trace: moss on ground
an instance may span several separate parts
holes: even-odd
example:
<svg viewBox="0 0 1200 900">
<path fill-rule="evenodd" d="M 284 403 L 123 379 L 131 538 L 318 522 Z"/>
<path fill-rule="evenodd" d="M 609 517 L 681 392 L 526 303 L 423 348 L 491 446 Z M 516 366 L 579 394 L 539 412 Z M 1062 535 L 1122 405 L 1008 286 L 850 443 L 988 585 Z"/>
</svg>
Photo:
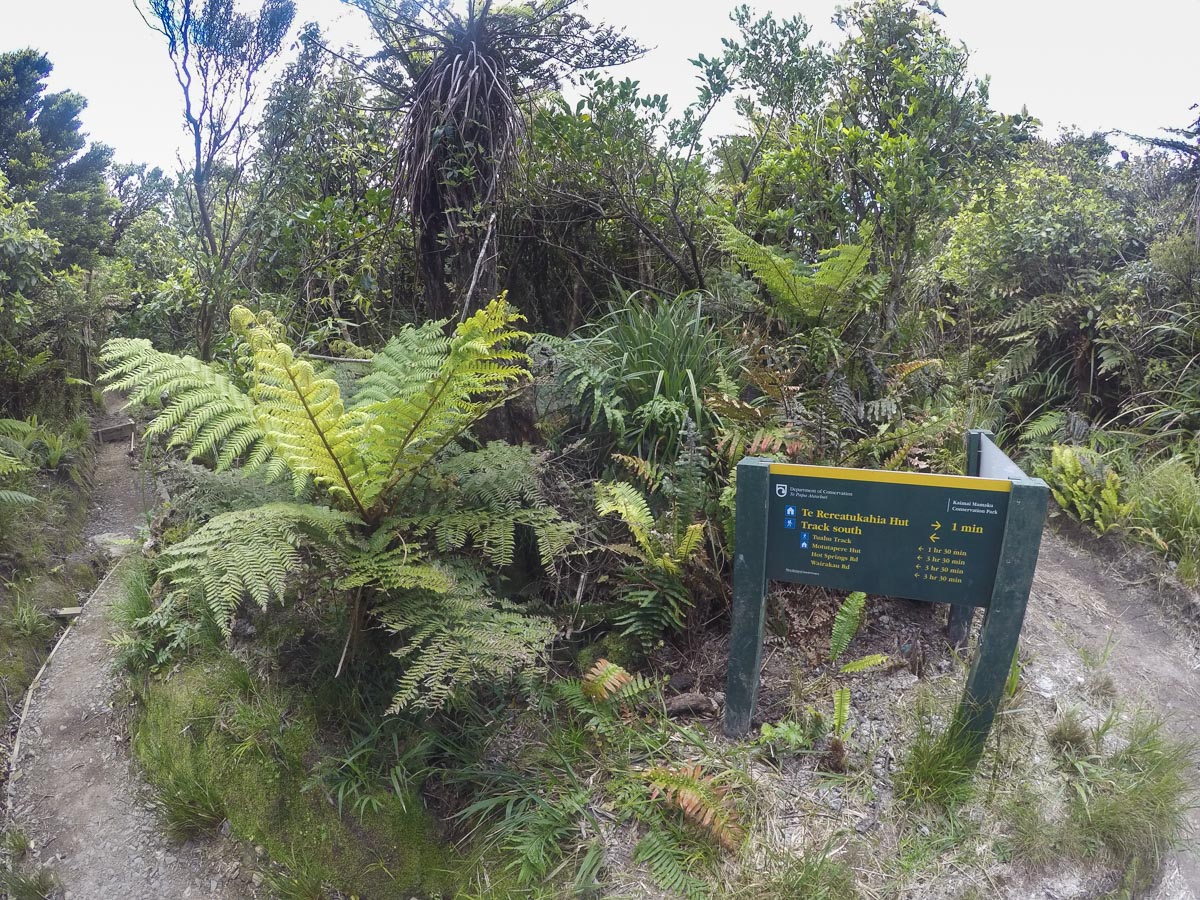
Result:
<svg viewBox="0 0 1200 900">
<path fill-rule="evenodd" d="M 577 665 L 580 672 L 585 673 L 591 669 L 599 659 L 606 659 L 626 668 L 636 668 L 642 657 L 633 638 L 618 632 L 609 632 L 595 642 L 580 649 L 577 656 Z"/>
<path fill-rule="evenodd" d="M 376 788 L 358 811 L 346 796 L 340 813 L 329 786 L 317 783 L 310 774 L 320 755 L 310 701 L 281 687 L 258 685 L 240 662 L 229 657 L 193 661 L 167 679 L 148 683 L 133 740 L 134 751 L 165 806 L 215 803 L 236 836 L 264 847 L 272 859 L 333 887 L 365 898 L 420 895 L 440 896 L 454 893 L 456 855 L 439 839 L 438 825 L 416 799 L 405 800 Z M 174 816 L 188 817 L 188 809 L 164 808 L 169 820 Z"/>
</svg>

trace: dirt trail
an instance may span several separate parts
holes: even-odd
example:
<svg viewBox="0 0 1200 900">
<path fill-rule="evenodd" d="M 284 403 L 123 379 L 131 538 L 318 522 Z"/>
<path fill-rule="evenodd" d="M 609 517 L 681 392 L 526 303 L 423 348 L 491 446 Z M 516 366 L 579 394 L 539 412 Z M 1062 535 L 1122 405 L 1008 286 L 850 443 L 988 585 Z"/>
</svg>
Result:
<svg viewBox="0 0 1200 900">
<path fill-rule="evenodd" d="M 109 574 L 84 607 L 84 611 L 57 650 L 34 691 L 31 707 L 21 730 L 19 755 L 13 762 L 12 800 L 13 824 L 26 830 L 34 844 L 35 862 L 53 870 L 60 880 L 63 897 L 72 900 L 173 900 L 177 898 L 212 898 L 230 900 L 254 895 L 239 864 L 221 861 L 229 855 L 219 846 L 189 842 L 181 846 L 166 837 L 130 758 L 123 710 L 113 707 L 119 686 L 107 640 L 111 632 L 106 611 L 121 590 L 120 572 Z M 92 542 L 119 554 L 118 535 L 128 539 L 127 549 L 134 549 L 138 525 L 145 523 L 143 493 L 127 440 L 99 446 L 94 494 L 84 535 Z M 118 398 L 106 397 L 109 423 L 120 420 Z"/>
<path fill-rule="evenodd" d="M 1110 674 L 1123 702 L 1168 715 L 1168 727 L 1181 736 L 1200 738 L 1200 654 L 1195 636 L 1180 624 L 1180 618 L 1158 601 L 1149 585 L 1128 582 L 1116 560 L 1048 531 L 1043 540 L 1022 646 L 1033 657 L 1025 672 L 1030 689 L 1057 700 L 1077 692 L 1090 671 L 1085 655 L 1095 661 L 1109 654 L 1098 670 Z M 1193 809 L 1190 818 L 1194 832 L 1185 848 L 1168 857 L 1161 880 L 1151 895 L 1160 900 L 1195 900 L 1200 897 L 1200 851 L 1195 840 L 1200 834 L 1200 810 Z M 1200 772 L 1193 772 L 1194 784 L 1200 787 Z M 1077 896 L 1069 892 L 1045 896 Z"/>
</svg>

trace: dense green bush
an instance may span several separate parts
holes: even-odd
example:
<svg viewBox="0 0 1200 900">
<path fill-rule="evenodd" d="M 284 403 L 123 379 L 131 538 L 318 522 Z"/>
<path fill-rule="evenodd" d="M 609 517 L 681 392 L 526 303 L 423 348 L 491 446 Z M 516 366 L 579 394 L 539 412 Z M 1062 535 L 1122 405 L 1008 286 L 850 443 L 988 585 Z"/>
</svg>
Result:
<svg viewBox="0 0 1200 900">
<path fill-rule="evenodd" d="M 1186 461 L 1176 458 L 1149 465 L 1129 482 L 1129 494 L 1133 501 L 1132 521 L 1142 530 L 1142 534 L 1177 564 L 1177 574 L 1185 583 L 1194 584 L 1200 579 L 1200 478 Z"/>
</svg>

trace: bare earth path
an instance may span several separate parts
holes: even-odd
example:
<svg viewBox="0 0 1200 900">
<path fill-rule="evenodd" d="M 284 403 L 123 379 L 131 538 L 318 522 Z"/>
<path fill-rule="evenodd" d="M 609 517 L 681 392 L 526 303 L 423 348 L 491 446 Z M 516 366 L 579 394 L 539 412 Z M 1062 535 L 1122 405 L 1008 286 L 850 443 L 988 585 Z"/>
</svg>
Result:
<svg viewBox="0 0 1200 900">
<path fill-rule="evenodd" d="M 107 609 L 122 588 L 118 571 L 101 584 L 63 641 L 35 689 L 30 710 L 21 731 L 21 744 L 11 785 L 14 822 L 32 837 L 38 862 L 54 871 L 68 900 L 173 900 L 177 898 L 212 898 L 230 900 L 254 895 L 236 863 L 221 863 L 222 852 L 208 845 L 178 844 L 165 837 L 139 777 L 130 760 L 125 722 L 113 705 L 119 685 L 113 670 Z M 143 491 L 126 440 L 99 447 L 93 500 L 85 533 L 86 538 L 123 535 L 133 543 L 144 517 Z M 107 397 L 109 418 L 119 421 L 117 397 Z"/>
<path fill-rule="evenodd" d="M 1181 616 L 1159 603 L 1148 586 L 1128 582 L 1113 562 L 1048 530 L 1044 537 L 1021 646 L 1034 657 L 1025 672 L 1031 689 L 1058 697 L 1068 696 L 1087 672 L 1084 653 L 1096 660 L 1109 648 L 1109 657 L 1102 670 L 1112 676 L 1122 701 L 1167 715 L 1169 728 L 1181 736 L 1200 739 L 1200 656 L 1195 634 L 1180 624 Z M 1200 896 L 1200 852 L 1195 841 L 1200 834 L 1200 810 L 1193 809 L 1190 818 L 1194 832 L 1183 850 L 1168 856 L 1161 881 L 1149 896 L 1162 900 L 1197 900 Z M 1074 893 L 1046 892 L 1045 897 L 1076 897 Z M 1193 770 L 1193 784 L 1200 789 L 1200 772 Z"/>
</svg>

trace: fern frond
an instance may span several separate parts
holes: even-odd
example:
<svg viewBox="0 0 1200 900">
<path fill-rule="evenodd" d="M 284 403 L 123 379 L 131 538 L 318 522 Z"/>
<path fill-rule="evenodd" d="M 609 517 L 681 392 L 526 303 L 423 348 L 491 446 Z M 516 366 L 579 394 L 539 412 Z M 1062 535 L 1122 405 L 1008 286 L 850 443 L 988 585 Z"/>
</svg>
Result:
<svg viewBox="0 0 1200 900">
<path fill-rule="evenodd" d="M 498 442 L 491 442 L 479 450 L 462 452 L 453 448 L 436 461 L 436 472 L 445 482 L 445 487 L 425 495 L 428 499 L 414 498 L 412 505 L 426 510 L 418 515 L 397 517 L 397 523 L 418 535 L 433 534 L 439 551 L 446 553 L 462 549 L 470 542 L 496 565 L 508 565 L 513 563 L 519 529 L 528 528 L 537 544 L 542 565 L 548 569 L 570 543 L 577 529 L 576 525 L 563 519 L 547 502 L 543 493 L 541 479 L 544 456 L 527 447 Z"/>
<path fill-rule="evenodd" d="M 319 376 L 309 361 L 297 358 L 289 346 L 277 340 L 273 330 L 262 323 L 245 307 L 235 306 L 230 314 L 231 327 L 249 343 L 253 368 L 253 414 L 270 441 L 272 449 L 293 473 L 313 478 L 314 482 L 354 508 L 364 520 L 368 518 L 367 508 L 380 486 L 369 478 L 367 463 L 360 454 L 357 442 L 367 426 L 361 417 L 344 411 L 339 385 L 331 378 Z"/>
<path fill-rule="evenodd" d="M 19 491 L 14 490 L 0 489 L 0 507 L 25 507 L 35 505 L 39 502 L 37 498 Z"/>
<path fill-rule="evenodd" d="M 392 654 L 407 666 L 398 683 L 389 714 L 408 709 L 435 710 L 454 703 L 475 684 L 485 681 L 494 684 L 536 663 L 556 629 L 547 619 L 524 614 L 515 606 L 492 597 L 478 571 L 464 567 L 454 571 L 454 586 L 448 595 L 422 591 L 401 593 L 374 611 L 382 626 L 404 637 L 404 644 Z"/>
<path fill-rule="evenodd" d="M 600 659 L 594 665 L 584 676 L 582 680 L 582 688 L 584 695 L 594 700 L 606 700 L 618 693 L 633 681 L 633 677 L 626 669 L 606 659 Z"/>
<path fill-rule="evenodd" d="M 702 860 L 702 855 L 695 850 L 689 850 L 665 828 L 652 826 L 634 849 L 634 862 L 646 865 L 655 881 L 664 890 L 691 900 L 707 900 L 711 895 L 711 887 L 704 881 L 691 873 Z"/>
<path fill-rule="evenodd" d="M 14 453 L 6 452 L 4 448 L 0 446 L 0 476 L 5 476 L 22 472 L 28 470 L 28 466 Z"/>
<path fill-rule="evenodd" d="M 636 488 L 626 482 L 597 482 L 595 486 L 596 506 L 597 512 L 602 516 L 616 514 L 626 526 L 642 551 L 648 555 L 653 555 L 655 551 L 651 537 L 655 522 L 645 498 Z"/>
<path fill-rule="evenodd" d="M 371 585 L 387 591 L 423 590 L 438 593 L 446 593 L 453 589 L 454 579 L 450 574 L 438 566 L 423 561 L 422 555 L 406 546 L 381 552 L 372 548 L 346 554 L 344 562 L 347 574 L 338 580 L 337 585 L 340 589 L 348 590 Z"/>
<path fill-rule="evenodd" d="M 834 709 L 832 725 L 832 734 L 838 739 L 845 737 L 848 724 L 851 701 L 851 693 L 849 688 L 839 687 L 834 690 L 833 698 L 834 702 Z"/>
<path fill-rule="evenodd" d="M 413 477 L 481 417 L 504 399 L 510 389 L 529 377 L 528 357 L 514 347 L 529 336 L 513 326 L 524 318 L 509 305 L 503 295 L 457 326 L 451 338 L 435 337 L 430 325 L 407 333 L 392 341 L 372 358 L 372 370 L 363 379 L 351 409 L 371 426 L 364 434 L 364 458 L 376 496 Z"/>
<path fill-rule="evenodd" d="M 830 660 L 835 663 L 845 651 L 856 634 L 860 626 L 865 605 L 866 595 L 862 592 L 853 592 L 846 597 L 840 606 L 836 615 L 831 636 L 830 655 Z"/>
<path fill-rule="evenodd" d="M 620 598 L 626 610 L 616 618 L 616 624 L 624 629 L 623 633 L 637 638 L 643 648 L 648 649 L 660 640 L 664 633 L 683 631 L 688 613 L 692 607 L 691 595 L 680 581 L 673 577 L 642 572 L 640 577 L 651 586 L 626 591 Z M 630 571 L 630 577 L 638 574 Z"/>
<path fill-rule="evenodd" d="M 629 470 L 644 485 L 645 489 L 651 492 L 657 491 L 661 487 L 666 474 L 663 468 L 651 461 L 636 456 L 614 453 L 612 458 Z"/>
<path fill-rule="evenodd" d="M 874 302 L 886 286 L 887 276 L 863 277 L 871 256 L 871 231 L 865 227 L 860 235 L 860 243 L 840 245 L 822 252 L 819 262 L 806 270 L 742 233 L 726 220 L 713 219 L 722 249 L 731 254 L 762 283 L 775 301 L 789 311 L 807 318 L 819 318 L 830 309 L 840 310 L 857 287 L 863 287 L 859 299 L 861 304 Z"/>
<path fill-rule="evenodd" d="M 217 471 L 225 470 L 240 460 L 246 470 L 262 469 L 273 480 L 287 474 L 281 460 L 275 457 L 264 431 L 255 417 L 253 401 L 229 377 L 210 365 L 188 356 L 179 356 L 155 350 L 148 340 L 117 338 L 105 343 L 99 359 L 106 368 L 99 380 L 107 390 L 127 391 L 129 402 L 162 409 L 146 429 L 146 437 L 169 436 L 168 446 L 187 448 L 189 459 L 211 458 Z"/>
<path fill-rule="evenodd" d="M 29 421 L 19 419 L 7 418 L 0 418 L 0 437 L 10 438 L 15 440 L 22 441 L 30 436 L 37 430 L 36 426 Z"/>
<path fill-rule="evenodd" d="M 708 834 L 729 851 L 737 851 L 745 835 L 729 796 L 729 788 L 705 773 L 700 765 L 694 764 L 678 768 L 654 767 L 648 770 L 645 777 L 652 787 L 651 800 L 661 796 L 682 811 L 687 820 Z"/>
<path fill-rule="evenodd" d="M 353 517 L 324 507 L 292 503 L 275 503 L 245 510 L 240 510 L 216 516 L 183 540 L 165 549 L 159 557 L 159 572 L 175 594 L 198 593 L 227 637 L 236 608 L 247 596 L 264 609 L 273 598 L 283 601 L 291 576 L 303 566 L 302 546 L 309 546 L 335 560 L 341 554 Z"/>
<path fill-rule="evenodd" d="M 927 368 L 934 367 L 942 367 L 942 359 L 932 358 L 925 358 L 896 364 L 888 368 L 887 373 L 891 381 L 902 381 L 910 375 Z"/>
<path fill-rule="evenodd" d="M 760 280 L 774 300 L 792 311 L 810 317 L 817 317 L 821 310 L 814 291 L 811 277 L 799 273 L 795 264 L 791 261 L 758 243 L 724 219 L 713 219 L 721 248 L 732 255 Z"/>
<path fill-rule="evenodd" d="M 886 654 L 872 654 L 852 661 L 843 665 L 840 670 L 842 674 L 850 674 L 859 673 L 886 665 L 891 661 L 891 657 Z"/>
<path fill-rule="evenodd" d="M 704 539 L 705 529 L 704 523 L 692 523 L 686 529 L 676 548 L 675 557 L 682 561 L 688 561 L 700 548 Z"/>
</svg>

